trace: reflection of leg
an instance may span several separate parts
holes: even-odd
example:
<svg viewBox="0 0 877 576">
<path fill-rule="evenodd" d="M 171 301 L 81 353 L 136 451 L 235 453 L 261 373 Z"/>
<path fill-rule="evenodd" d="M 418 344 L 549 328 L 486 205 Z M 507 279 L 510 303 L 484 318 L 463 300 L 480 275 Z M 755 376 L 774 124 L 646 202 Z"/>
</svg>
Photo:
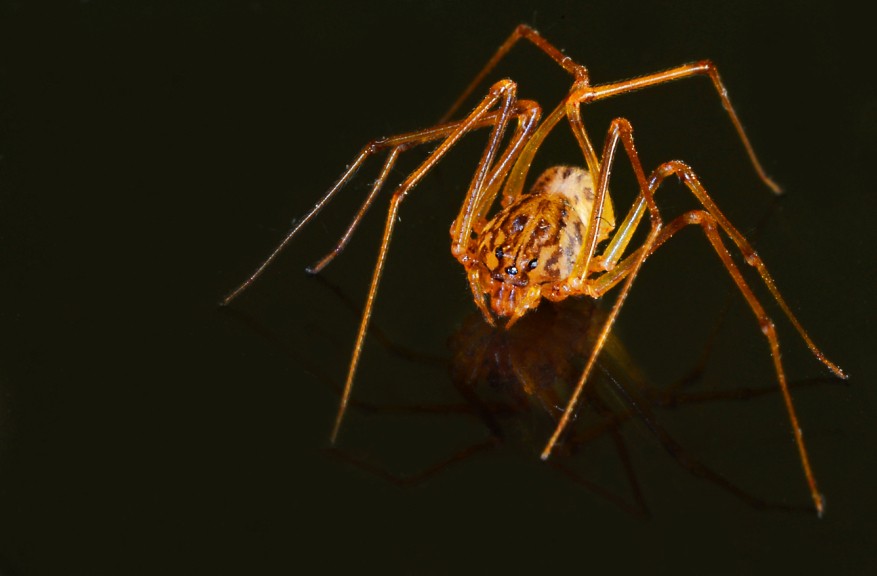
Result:
<svg viewBox="0 0 877 576">
<path fill-rule="evenodd" d="M 668 453 L 683 467 L 690 473 L 711 483 L 748 504 L 750 506 L 757 509 L 772 509 L 790 511 L 808 512 L 813 509 L 806 507 L 795 507 L 780 503 L 769 502 L 745 491 L 711 468 L 690 454 L 651 416 L 642 419 L 659 440 Z"/>
<path fill-rule="evenodd" d="M 586 478 L 565 464 L 563 458 L 554 458 L 548 461 L 548 464 L 591 492 L 613 503 L 629 513 L 639 516 L 649 516 L 650 513 L 630 459 L 629 453 L 618 428 L 625 418 L 617 419 L 612 415 L 604 415 L 604 421 L 598 426 L 590 429 L 582 436 L 594 437 L 608 434 L 612 441 L 618 454 L 633 495 L 634 503 L 628 503 L 624 498 Z M 569 441 L 575 445 L 586 442 L 574 435 Z"/>
<path fill-rule="evenodd" d="M 446 458 L 423 469 L 414 473 L 404 475 L 391 472 L 366 458 L 356 456 L 346 451 L 334 447 L 326 449 L 329 453 L 346 461 L 363 470 L 399 486 L 415 486 L 443 472 L 453 465 L 466 460 L 479 453 L 495 448 L 498 442 L 494 437 L 485 441 L 465 447 Z"/>
<path fill-rule="evenodd" d="M 641 421 L 675 460 L 690 473 L 711 483 L 756 509 L 771 509 L 789 511 L 808 511 L 809 508 L 793 507 L 780 503 L 769 502 L 742 489 L 692 455 L 661 426 L 649 403 L 650 390 L 642 389 L 642 395 L 610 378 L 615 393 L 611 396 L 622 398 L 629 409 L 624 413 L 612 412 L 599 397 L 592 400 L 592 404 L 600 411 L 607 411 L 616 424 L 613 430 L 617 431 L 624 422 L 631 419 Z"/>
<path fill-rule="evenodd" d="M 779 390 L 776 386 L 750 387 L 743 387 L 727 390 L 711 390 L 700 392 L 691 391 L 685 392 L 681 391 L 682 388 L 700 377 L 698 366 L 666 390 L 651 390 L 648 395 L 654 404 L 664 407 L 673 408 L 685 405 L 693 405 L 725 400 L 732 401 L 746 401 L 775 394 Z M 788 383 L 789 390 L 797 390 L 824 385 L 833 385 L 838 382 L 837 378 L 830 376 L 824 376 L 798 380 Z"/>
</svg>

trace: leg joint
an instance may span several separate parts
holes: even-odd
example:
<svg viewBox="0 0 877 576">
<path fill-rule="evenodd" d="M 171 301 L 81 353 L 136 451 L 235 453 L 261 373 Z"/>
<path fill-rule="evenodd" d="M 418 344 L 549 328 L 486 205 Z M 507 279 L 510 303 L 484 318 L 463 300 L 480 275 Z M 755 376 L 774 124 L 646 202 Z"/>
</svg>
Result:
<svg viewBox="0 0 877 576">
<path fill-rule="evenodd" d="M 712 61 L 708 59 L 698 61 L 695 65 L 699 71 L 700 70 L 706 73 L 711 75 L 715 73 L 717 69 L 715 65 Z"/>
<path fill-rule="evenodd" d="M 614 119 L 613 119 L 610 126 L 610 130 L 631 134 L 633 132 L 633 128 L 629 120 L 623 117 L 619 117 Z"/>
<path fill-rule="evenodd" d="M 765 316 L 760 316 L 758 320 L 761 330 L 765 335 L 767 337 L 772 340 L 776 338 L 776 332 L 774 323 L 769 317 Z"/>
</svg>

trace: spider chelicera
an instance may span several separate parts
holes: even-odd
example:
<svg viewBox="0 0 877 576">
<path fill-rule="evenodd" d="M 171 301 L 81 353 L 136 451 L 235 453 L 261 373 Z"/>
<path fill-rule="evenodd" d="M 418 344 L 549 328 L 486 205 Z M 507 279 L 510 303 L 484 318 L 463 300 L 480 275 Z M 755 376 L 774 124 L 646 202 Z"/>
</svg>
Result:
<svg viewBox="0 0 877 576">
<path fill-rule="evenodd" d="M 490 127 L 489 139 L 475 171 L 459 213 L 450 228 L 452 253 L 466 271 L 474 301 L 490 324 L 511 325 L 545 298 L 556 302 L 572 296 L 600 297 L 618 284 L 621 289 L 600 330 L 593 349 L 563 413 L 541 455 L 546 460 L 567 427 L 606 339 L 644 261 L 679 230 L 692 224 L 700 227 L 752 310 L 766 338 L 811 496 L 818 514 L 823 512 L 823 499 L 818 490 L 784 372 L 775 326 L 727 251 L 723 234 L 737 247 L 747 264 L 754 267 L 778 304 L 815 357 L 841 379 L 847 376 L 818 349 L 782 297 L 763 262 L 743 235 L 723 215 L 691 168 L 681 161 L 665 162 L 646 175 L 634 145 L 632 126 L 624 117 L 611 121 L 601 156 L 597 155 L 580 115 L 582 105 L 685 78 L 704 75 L 711 81 L 760 179 L 777 194 L 780 188 L 765 174 L 734 110 L 715 66 L 709 61 L 696 62 L 623 81 L 592 85 L 586 68 L 566 56 L 531 27 L 519 25 L 437 125 L 417 131 L 375 140 L 366 145 L 338 181 L 294 227 L 255 272 L 221 302 L 226 305 L 256 280 L 300 230 L 318 214 L 370 156 L 386 150 L 384 164 L 367 197 L 335 248 L 307 271 L 317 274 L 344 249 L 368 208 L 373 204 L 402 152 L 424 143 L 439 143 L 429 156 L 399 184 L 391 198 L 381 243 L 332 434 L 334 443 L 350 398 L 353 382 L 400 205 L 406 196 L 461 138 L 473 131 Z M 516 98 L 516 83 L 506 78 L 494 84 L 473 111 L 460 120 L 448 121 L 485 77 L 521 38 L 531 42 L 573 77 L 572 88 L 544 120 L 537 102 Z M 525 193 L 524 186 L 533 159 L 546 137 L 565 118 L 584 156 L 584 167 L 558 165 L 549 169 Z M 617 223 L 607 186 L 619 147 L 627 154 L 640 190 L 621 223 Z M 655 194 L 664 180 L 676 175 L 701 205 L 665 223 L 655 201 Z M 650 231 L 641 246 L 628 250 L 630 241 L 647 213 Z M 498 195 L 500 210 L 490 213 Z"/>
</svg>

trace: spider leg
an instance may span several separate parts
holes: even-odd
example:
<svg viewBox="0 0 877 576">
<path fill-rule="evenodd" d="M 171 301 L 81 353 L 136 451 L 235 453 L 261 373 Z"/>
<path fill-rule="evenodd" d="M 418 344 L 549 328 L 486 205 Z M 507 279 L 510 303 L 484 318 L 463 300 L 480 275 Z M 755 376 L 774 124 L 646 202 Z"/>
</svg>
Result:
<svg viewBox="0 0 877 576">
<path fill-rule="evenodd" d="M 519 101 L 517 105 L 527 104 L 527 117 L 520 117 L 516 130 L 506 151 L 491 171 L 479 195 L 471 222 L 460 227 L 468 228 L 478 234 L 487 222 L 486 215 L 502 187 L 504 180 L 534 133 L 541 115 L 541 108 L 533 101 Z M 468 237 L 461 233 L 457 237 L 464 242 Z M 507 198 L 503 198 L 503 206 L 507 206 Z"/>
<path fill-rule="evenodd" d="M 727 219 L 713 201 L 690 167 L 679 161 L 671 161 L 660 166 L 652 173 L 650 185 L 654 190 L 668 176 L 675 174 L 691 191 L 718 225 L 731 239 L 741 252 L 746 263 L 755 268 L 772 295 L 814 356 L 838 377 L 844 379 L 848 377 L 840 367 L 829 360 L 815 344 L 785 301 L 762 260 L 746 239 Z"/>
<path fill-rule="evenodd" d="M 440 122 L 444 122 L 451 118 L 467 99 L 483 81 L 486 77 L 507 54 L 518 41 L 523 38 L 529 41 L 544 52 L 568 72 L 578 79 L 586 77 L 587 73 L 585 68 L 575 62 L 528 25 L 520 24 L 515 29 L 457 99 L 451 107 L 442 117 Z"/>
<path fill-rule="evenodd" d="M 355 343 L 341 400 L 334 424 L 331 439 L 334 444 L 350 398 L 354 376 L 362 350 L 379 284 L 400 205 L 403 199 L 462 137 L 480 125 L 482 119 L 496 104 L 500 106 L 488 146 L 483 155 L 464 205 L 470 213 L 461 219 L 464 231 L 471 220 L 481 187 L 490 177 L 490 167 L 502 142 L 502 136 L 515 102 L 516 86 L 511 80 L 504 80 L 495 84 L 488 94 L 466 119 L 458 123 L 433 152 L 399 186 L 393 194 L 387 214 L 385 227 L 367 298 Z M 521 145 L 512 143 L 509 147 L 516 148 Z"/>
<path fill-rule="evenodd" d="M 334 258 L 340 254 L 349 242 L 354 232 L 383 187 L 400 154 L 404 149 L 404 145 L 400 144 L 392 148 L 386 159 L 378 177 L 374 182 L 368 196 L 360 207 L 350 224 L 334 248 L 322 258 L 313 265 L 305 270 L 310 274 L 317 274 L 331 262 Z"/>
<path fill-rule="evenodd" d="M 581 262 L 581 277 L 570 289 L 597 298 L 626 278 L 622 289 L 613 306 L 595 343 L 594 348 L 564 413 L 542 454 L 543 459 L 547 458 L 571 418 L 585 384 L 632 284 L 633 279 L 645 259 L 682 227 L 692 224 L 701 225 L 711 243 L 755 314 L 769 343 L 779 383 L 794 432 L 799 454 L 817 511 L 821 515 L 823 508 L 822 499 L 817 489 L 780 358 L 779 344 L 774 325 L 751 290 L 722 242 L 718 229 L 724 230 L 742 252 L 746 261 L 757 269 L 763 281 L 815 356 L 840 377 L 845 377 L 843 372 L 826 358 L 810 339 L 780 294 L 762 261 L 742 235 L 727 220 L 709 196 L 691 169 L 681 162 L 668 162 L 658 167 L 646 183 L 633 141 L 632 128 L 625 119 L 615 119 L 611 125 L 606 141 L 595 197 L 595 204 Z M 610 261 L 610 271 L 592 280 L 588 279 L 589 263 L 593 253 L 599 208 L 606 191 L 615 153 L 619 140 L 623 144 L 641 189 L 639 196 L 626 220 L 632 222 L 621 234 L 631 235 L 647 206 L 650 213 L 651 230 L 644 244 L 619 264 Z M 705 208 L 691 212 L 674 220 L 664 229 L 653 195 L 665 178 L 676 173 Z M 574 127 L 578 127 L 573 114 L 570 119 Z M 620 240 L 626 246 L 630 237 Z"/>
<path fill-rule="evenodd" d="M 473 225 L 479 232 L 484 223 L 486 213 L 493 202 L 503 180 L 534 131 L 541 113 L 539 106 L 532 102 L 524 101 L 525 107 L 519 117 L 518 126 L 502 156 L 494 163 L 508 119 L 500 115 L 495 125 L 488 145 L 485 149 L 458 216 L 452 225 L 450 233 L 452 241 L 451 253 L 465 266 Z M 509 80 L 505 80 L 512 88 L 511 97 L 514 97 L 514 83 Z"/>
<path fill-rule="evenodd" d="M 730 119 L 745 149 L 756 172 L 763 182 L 775 193 L 781 193 L 781 189 L 773 180 L 769 178 L 761 165 L 737 115 L 730 101 L 727 90 L 721 80 L 716 66 L 709 60 L 686 64 L 662 71 L 618 82 L 608 83 L 595 86 L 584 86 L 578 91 L 577 98 L 583 103 L 587 103 L 628 93 L 686 78 L 704 75 L 709 77 L 719 97 L 723 107 Z"/>
<path fill-rule="evenodd" d="M 314 265 L 307 269 L 308 273 L 317 274 L 343 251 L 361 221 L 383 187 L 400 153 L 418 145 L 430 142 L 448 135 L 461 123 L 459 122 L 444 125 L 380 141 L 381 146 L 392 146 L 379 176 L 375 181 L 369 194 L 335 247 Z M 517 120 L 516 132 L 510 140 L 517 145 L 512 145 L 488 176 L 487 181 L 481 188 L 488 190 L 501 180 L 516 156 L 523 138 L 531 131 L 540 111 L 538 105 L 531 101 L 516 101 L 511 113 Z M 501 110 L 484 116 L 472 129 L 495 125 L 500 121 Z M 481 208 L 479 203 L 479 208 L 475 213 L 476 217 L 481 217 L 489 206 Z M 493 197 L 488 194 L 485 198 L 492 203 Z M 480 189 L 470 185 L 470 190 Z"/>
<path fill-rule="evenodd" d="M 587 380 L 594 367 L 640 268 L 655 244 L 662 226 L 662 219 L 653 198 L 653 190 L 647 182 L 629 130 L 624 129 L 630 125 L 623 119 L 617 119 L 612 123 L 606 139 L 594 197 L 594 206 L 588 228 L 588 234 L 583 246 L 583 252 L 574 269 L 580 271 L 578 276 L 571 279 L 569 289 L 570 295 L 583 294 L 594 297 L 587 277 L 590 263 L 596 246 L 596 234 L 613 162 L 619 141 L 623 144 L 632 165 L 641 189 L 640 193 L 650 211 L 651 229 L 642 247 L 629 257 L 623 276 L 619 275 L 618 280 L 626 279 L 594 342 L 593 347 L 582 373 L 568 401 L 563 414 L 541 455 L 542 460 L 546 460 L 571 420 Z M 583 126 L 575 122 L 575 108 L 569 108 L 572 114 L 571 123 L 575 131 L 583 130 Z"/>
<path fill-rule="evenodd" d="M 514 166 L 503 191 L 506 201 L 516 198 L 522 192 L 527 173 L 535 155 L 547 135 L 568 112 L 570 104 L 574 101 L 587 103 L 694 76 L 708 76 L 745 149 L 758 176 L 776 194 L 781 193 L 781 189 L 765 172 L 730 101 L 727 91 L 714 64 L 707 59 L 622 81 L 591 86 L 586 68 L 578 64 L 529 26 L 523 24 L 518 26 L 500 47 L 442 118 L 442 122 L 451 117 L 478 86 L 521 38 L 526 39 L 545 53 L 575 78 L 572 92 L 569 98 L 549 115 L 530 139 Z M 575 132 L 583 149 L 589 170 L 593 173 L 599 172 L 597 157 L 584 129 Z"/>
<path fill-rule="evenodd" d="M 785 301 L 762 260 L 747 240 L 729 221 L 714 202 L 690 167 L 679 161 L 673 161 L 662 164 L 651 174 L 647 186 L 643 189 L 643 178 L 640 164 L 638 160 L 633 163 L 636 176 L 642 190 L 649 189 L 653 195 L 668 176 L 677 175 L 738 248 L 747 263 L 755 268 L 772 295 L 814 356 L 840 379 L 847 377 L 841 368 L 829 360 L 815 344 Z M 645 211 L 649 196 L 640 193 L 631 210 L 600 257 L 601 267 L 611 272 L 593 281 L 590 287 L 592 297 L 598 297 L 613 286 L 628 273 L 633 264 L 633 259 L 619 269 L 615 266 L 628 244 Z M 632 136 L 632 127 L 625 119 L 615 119 L 610 129 L 610 140 L 615 131 L 624 143 L 629 155 L 636 154 Z M 605 170 L 601 171 L 601 177 L 607 179 L 612 166 L 606 166 Z M 586 257 L 581 270 L 589 270 Z M 601 196 L 595 196 L 595 203 L 600 200 Z"/>
<path fill-rule="evenodd" d="M 414 146 L 445 138 L 456 130 L 464 121 L 458 121 L 413 132 L 375 140 L 365 145 L 339 179 L 302 218 L 298 220 L 283 239 L 249 277 L 222 300 L 221 305 L 227 305 L 251 285 L 270 265 L 306 224 L 314 218 L 352 178 L 369 157 L 385 149 L 391 149 L 388 157 L 365 202 L 335 248 L 307 271 L 317 273 L 343 250 L 360 221 L 379 193 L 397 158 L 399 153 Z M 482 115 L 469 130 L 495 125 L 499 112 L 490 112 Z M 516 113 L 527 117 L 533 104 L 522 101 Z"/>
<path fill-rule="evenodd" d="M 708 76 L 719 98 L 726 113 L 730 119 L 757 175 L 775 193 L 780 195 L 781 189 L 773 180 L 768 177 L 757 156 L 730 101 L 727 91 L 714 64 L 708 60 L 705 60 L 622 81 L 592 86 L 588 82 L 587 76 L 576 80 L 569 96 L 541 124 L 521 153 L 510 175 L 504 191 L 505 195 L 514 198 L 522 192 L 527 173 L 535 155 L 547 135 L 564 116 L 570 119 L 574 133 L 583 151 L 588 168 L 594 174 L 599 173 L 599 162 L 580 117 L 574 119 L 571 112 L 575 104 L 586 104 L 600 100 L 695 76 Z"/>
<path fill-rule="evenodd" d="M 803 435 L 792 400 L 784 369 L 781 360 L 779 343 L 774 323 L 748 285 L 724 244 L 719 233 L 720 222 L 714 215 L 705 210 L 693 210 L 682 215 L 670 222 L 662 231 L 652 247 L 653 251 L 681 229 L 689 225 L 699 225 L 754 313 L 769 344 L 775 369 L 805 475 L 817 512 L 821 516 L 824 508 L 823 499 L 818 490 L 804 442 Z"/>
</svg>

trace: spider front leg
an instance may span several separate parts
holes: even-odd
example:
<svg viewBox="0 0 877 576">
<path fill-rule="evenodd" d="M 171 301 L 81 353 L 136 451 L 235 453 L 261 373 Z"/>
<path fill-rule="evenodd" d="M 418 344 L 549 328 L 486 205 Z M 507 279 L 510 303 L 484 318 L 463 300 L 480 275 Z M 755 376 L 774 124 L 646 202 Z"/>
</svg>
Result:
<svg viewBox="0 0 877 576">
<path fill-rule="evenodd" d="M 494 85 L 490 92 L 468 117 L 457 125 L 423 163 L 402 182 L 392 196 L 381 243 L 360 325 L 356 339 L 341 400 L 333 428 L 331 439 L 334 444 L 348 404 L 356 370 L 363 346 L 393 231 L 401 202 L 420 181 L 464 135 L 483 124 L 483 118 L 494 105 L 499 105 L 489 143 L 480 161 L 464 204 L 463 217 L 459 219 L 461 232 L 467 234 L 485 183 L 490 183 L 497 173 L 506 170 L 523 146 L 538 118 L 538 106 L 530 106 L 520 120 L 525 127 L 517 132 L 501 157 L 496 159 L 505 129 L 515 107 L 516 85 L 508 79 Z M 358 219 L 350 226 L 355 227 Z"/>
<path fill-rule="evenodd" d="M 463 210 L 452 229 L 459 228 L 459 235 L 467 238 L 486 184 L 490 183 L 507 170 L 530 136 L 538 118 L 539 108 L 534 105 L 522 122 L 523 128 L 517 131 L 514 138 L 500 158 L 496 160 L 506 125 L 510 117 L 515 101 L 516 85 L 510 80 L 504 80 L 495 84 L 490 92 L 465 120 L 461 122 L 418 168 L 401 183 L 391 199 L 377 260 L 349 366 L 343 392 L 332 432 L 332 443 L 336 439 L 349 401 L 355 375 L 377 292 L 397 218 L 399 207 L 409 192 L 464 135 L 479 125 L 481 119 L 496 103 L 501 104 L 490 139 L 476 171 L 465 200 Z"/>
<path fill-rule="evenodd" d="M 470 130 L 490 126 L 495 128 L 493 138 L 502 133 L 509 120 L 509 114 L 517 120 L 515 132 L 511 138 L 512 145 L 488 174 L 487 169 L 493 160 L 493 155 L 499 143 L 492 140 L 487 147 L 471 184 L 469 193 L 475 198 L 482 197 L 476 204 L 476 211 L 472 214 L 477 217 L 483 214 L 484 208 L 479 208 L 484 199 L 493 200 L 490 192 L 504 176 L 540 116 L 541 110 L 535 102 L 524 100 L 513 103 L 510 110 L 504 105 L 500 110 L 484 115 Z M 374 183 L 371 191 L 335 247 L 317 263 L 306 270 L 310 273 L 317 274 L 337 256 L 343 251 L 364 216 L 382 188 L 400 153 L 414 146 L 450 135 L 462 122 L 454 122 L 406 135 L 382 140 L 377 143 L 382 147 L 392 146 L 391 150 L 378 178 Z"/>
<path fill-rule="evenodd" d="M 374 140 L 363 148 L 338 180 L 302 218 L 298 219 L 283 239 L 249 277 L 222 300 L 219 305 L 227 305 L 257 280 L 284 249 L 312 219 L 316 217 L 343 187 L 350 182 L 363 164 L 371 157 L 381 151 L 389 149 L 390 151 L 379 175 L 373 184 L 369 194 L 336 246 L 324 257 L 306 270 L 310 273 L 317 274 L 342 251 L 349 241 L 358 225 L 382 189 L 398 158 L 399 154 L 413 147 L 446 138 L 467 121 L 463 120 L 405 134 Z M 529 101 L 517 101 L 511 113 L 518 120 L 520 133 L 520 125 L 530 126 L 539 113 L 538 105 Z M 476 122 L 468 127 L 468 131 L 496 124 L 501 111 L 495 111 L 481 115 Z"/>
<path fill-rule="evenodd" d="M 399 207 L 405 197 L 463 136 L 477 129 L 492 126 L 490 138 L 477 168 L 464 204 L 465 208 L 455 225 L 461 235 L 468 237 L 474 218 L 486 210 L 487 198 L 496 193 L 498 185 L 531 136 L 540 116 L 540 107 L 533 102 L 516 100 L 516 84 L 508 79 L 495 84 L 475 109 L 463 120 L 372 142 L 364 148 L 338 181 L 293 228 L 252 275 L 226 297 L 220 304 L 228 304 L 255 281 L 305 225 L 315 217 L 344 185 L 348 183 L 365 160 L 378 151 L 387 148 L 391 150 L 378 177 L 365 201 L 335 248 L 308 271 L 318 272 L 343 250 L 364 215 L 376 198 L 401 152 L 413 146 L 439 140 L 439 145 L 397 188 L 391 199 L 379 252 L 348 370 L 347 376 L 331 438 L 334 443 L 349 401 L 353 381 L 363 345 Z M 513 117 L 518 124 L 504 151 L 500 154 L 506 127 Z"/>
</svg>

